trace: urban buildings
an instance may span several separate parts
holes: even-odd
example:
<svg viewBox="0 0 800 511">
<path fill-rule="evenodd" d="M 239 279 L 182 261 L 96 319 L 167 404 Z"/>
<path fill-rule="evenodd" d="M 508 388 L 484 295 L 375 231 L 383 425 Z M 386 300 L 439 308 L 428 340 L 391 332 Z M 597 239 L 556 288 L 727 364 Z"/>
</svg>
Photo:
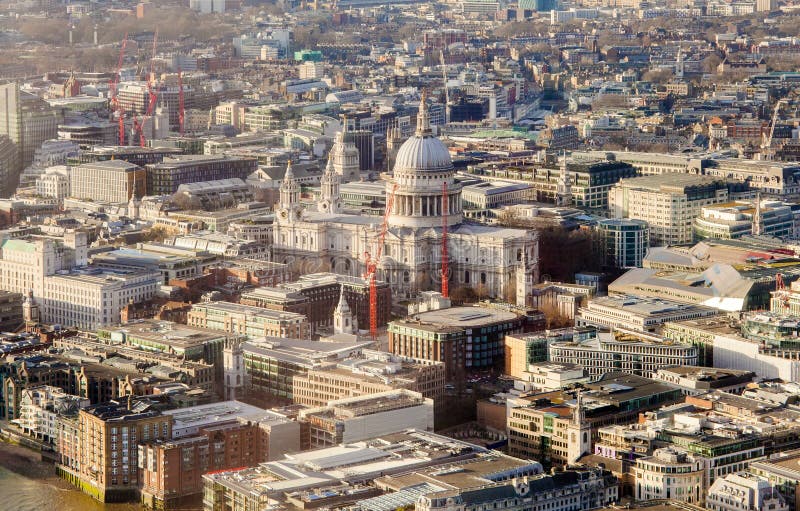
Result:
<svg viewBox="0 0 800 511">
<path fill-rule="evenodd" d="M 37 96 L 22 90 L 17 82 L 12 82 L 4 85 L 0 89 L 0 136 L 5 136 L 13 143 L 16 150 L 15 158 L 11 159 L 11 153 L 5 150 L 7 158 L 0 167 L 6 172 L 2 177 L 3 186 L 2 193 L 4 197 L 9 196 L 15 191 L 18 182 L 21 170 L 32 163 L 36 151 L 44 141 L 56 138 L 58 125 L 63 121 L 63 116 L 60 110 L 51 107 Z"/>
<path fill-rule="evenodd" d="M 313 448 L 328 447 L 360 441 L 409 429 L 424 431 L 432 431 L 434 426 L 434 412 L 433 401 L 416 392 L 400 389 L 330 401 L 326 406 L 299 411 L 298 418 L 307 430 L 308 440 L 302 443 Z"/>
<path fill-rule="evenodd" d="M 503 339 L 506 334 L 521 333 L 524 323 L 524 318 L 514 312 L 484 307 L 452 307 L 452 308 L 423 312 L 404 320 L 390 322 L 388 327 L 389 351 L 397 355 L 436 362 L 444 363 L 447 382 L 463 382 L 467 372 L 487 369 L 497 366 L 504 360 L 503 351 Z"/>
<path fill-rule="evenodd" d="M 287 455 L 283 460 L 263 463 L 256 467 L 205 475 L 203 505 L 209 509 L 256 509 L 270 502 L 286 502 L 289 498 L 299 502 L 318 501 L 324 502 L 353 501 L 379 495 L 365 484 L 374 479 L 422 468 L 473 460 L 479 461 L 503 458 L 501 454 L 490 453 L 480 447 L 429 432 L 410 430 L 354 443 Z M 541 472 L 541 465 L 512 459 L 504 464 L 506 474 L 533 474 Z"/>
<path fill-rule="evenodd" d="M 548 348 L 548 360 L 557 363 L 574 364 L 584 368 L 590 376 L 595 377 L 614 371 L 621 371 L 650 378 L 662 367 L 676 365 L 697 366 L 697 348 L 688 345 L 676 344 L 670 341 L 663 341 L 660 337 L 622 331 L 613 331 L 609 333 L 599 333 L 596 339 L 592 339 L 577 343 L 570 341 L 553 342 Z"/>
<path fill-rule="evenodd" d="M 120 322 L 120 312 L 127 303 L 139 303 L 152 297 L 156 292 L 162 280 L 159 272 L 141 271 L 111 271 L 87 266 L 87 239 L 84 233 L 66 233 L 63 239 L 40 237 L 21 239 L 7 239 L 0 246 L 0 288 L 28 295 L 31 290 L 39 308 L 42 321 L 67 326 L 75 326 L 89 329 Z"/>
<path fill-rule="evenodd" d="M 146 175 L 144 170 L 137 166 L 121 160 L 111 160 L 84 164 L 70 168 L 70 195 L 75 198 L 115 204 L 127 204 L 132 197 L 144 197 L 146 189 Z"/>
<path fill-rule="evenodd" d="M 187 325 L 213 330 L 218 330 L 234 334 L 247 336 L 252 338 L 267 337 L 280 337 L 298 339 L 304 339 L 308 334 L 308 323 L 306 317 L 297 313 L 277 311 L 227 302 L 218 302 L 201 303 L 193 305 L 187 317 Z"/>
<path fill-rule="evenodd" d="M 245 382 L 249 390 L 260 392 L 280 400 L 292 400 L 294 396 L 294 376 L 304 374 L 310 370 L 324 367 L 328 364 L 359 355 L 363 349 L 368 348 L 372 345 L 372 341 L 328 341 L 324 342 L 297 340 L 282 338 L 255 339 L 241 346 L 242 356 L 244 362 L 240 376 L 241 381 Z"/>
<path fill-rule="evenodd" d="M 609 192 L 609 209 L 615 218 L 628 218 L 646 221 L 650 228 L 650 243 L 671 245 L 693 242 L 692 220 L 700 215 L 702 207 L 725 202 L 730 198 L 728 185 L 723 181 L 715 178 L 691 175 L 662 174 L 621 180 Z"/>
<path fill-rule="evenodd" d="M 387 183 L 387 196 L 394 195 L 393 207 L 388 219 L 388 230 L 382 252 L 391 264 L 382 263 L 378 270 L 378 278 L 389 283 L 397 298 L 409 298 L 417 292 L 431 289 L 436 285 L 441 264 L 441 229 L 447 216 L 451 287 L 465 286 L 479 286 L 491 296 L 509 295 L 513 287 L 517 293 L 523 293 L 535 279 L 536 266 L 528 263 L 537 260 L 538 245 L 530 232 L 522 230 L 463 224 L 463 207 L 460 185 L 455 181 L 452 160 L 447 148 L 432 132 L 426 98 L 422 98 L 416 133 L 398 150 L 394 168 L 394 181 Z M 363 271 L 363 253 L 375 253 L 381 222 L 376 218 L 307 210 L 299 203 L 300 187 L 290 167 L 282 181 L 275 228 L 275 254 L 278 261 L 298 255 L 320 257 L 331 262 L 333 271 L 348 274 Z M 330 190 L 332 197 L 321 197 L 320 205 L 337 201 L 339 192 L 335 184 Z M 447 190 L 447 200 L 443 199 L 443 190 Z M 332 164 L 326 172 L 334 173 Z"/>
<path fill-rule="evenodd" d="M 169 508 L 203 492 L 203 474 L 253 465 L 280 458 L 286 453 L 299 451 L 301 447 L 300 438 L 300 424 L 280 414 L 233 401 L 224 402 L 167 411 L 163 414 L 172 418 L 172 439 L 141 441 L 138 461 L 141 472 L 140 489 L 140 503 L 153 508 Z"/>
<path fill-rule="evenodd" d="M 641 267 L 643 259 L 650 244 L 648 224 L 642 220 L 609 219 L 598 221 L 598 228 L 603 235 L 606 243 L 605 250 L 607 260 L 610 265 L 621 268 Z"/>
<path fill-rule="evenodd" d="M 80 411 L 75 425 L 64 427 L 60 433 L 64 438 L 59 439 L 60 461 L 57 466 L 60 475 L 101 502 L 118 502 L 136 499 L 138 495 L 139 475 L 139 442 L 171 439 L 172 433 L 172 418 L 152 409 L 143 401 L 135 401 L 129 398 L 90 406 Z M 73 436 L 77 432 L 77 441 Z"/>
<path fill-rule="evenodd" d="M 257 169 L 257 161 L 252 159 L 217 156 L 210 156 L 188 155 L 185 156 L 164 157 L 160 163 L 151 163 L 146 165 L 147 181 L 147 195 L 154 195 L 172 194 L 178 191 L 180 185 L 192 183 L 236 178 L 245 179 Z"/>
<path fill-rule="evenodd" d="M 507 422 L 509 455 L 538 459 L 543 463 L 560 465 L 574 463 L 582 456 L 590 453 L 591 445 L 599 427 L 617 424 L 626 424 L 637 418 L 640 413 L 678 402 L 683 398 L 679 390 L 643 377 L 619 372 L 608 372 L 584 385 L 585 390 L 558 391 L 539 393 L 535 392 L 507 398 Z"/>
<path fill-rule="evenodd" d="M 605 330 L 618 328 L 640 332 L 657 332 L 665 322 L 687 320 L 716 316 L 720 312 L 713 308 L 700 305 L 687 304 L 667 299 L 657 298 L 647 298 L 634 295 L 611 295 L 604 297 L 597 297 L 589 300 L 587 306 L 579 309 L 575 319 L 577 326 L 591 326 Z"/>
<path fill-rule="evenodd" d="M 337 360 L 326 367 L 311 369 L 304 373 L 295 375 L 292 382 L 293 387 L 292 394 L 295 403 L 313 407 L 325 406 L 329 402 L 345 398 L 376 394 L 394 389 L 402 388 L 421 393 L 424 397 L 434 399 L 434 405 L 441 404 L 445 389 L 445 368 L 443 363 L 433 363 L 411 358 L 406 358 L 377 351 L 364 349 L 356 358 Z"/>
<path fill-rule="evenodd" d="M 735 509 L 755 510 L 772 509 L 779 511 L 787 511 L 789 507 L 785 500 L 766 479 L 747 473 L 740 474 L 730 474 L 722 478 L 717 479 L 708 490 L 705 505 L 711 511 L 731 511 Z"/>
<path fill-rule="evenodd" d="M 688 453 L 669 448 L 656 449 L 653 456 L 640 458 L 636 462 L 635 472 L 636 476 L 636 488 L 635 499 L 642 501 L 661 499 L 670 499 L 699 504 L 703 502 L 704 482 L 705 474 L 703 462 Z"/>
</svg>

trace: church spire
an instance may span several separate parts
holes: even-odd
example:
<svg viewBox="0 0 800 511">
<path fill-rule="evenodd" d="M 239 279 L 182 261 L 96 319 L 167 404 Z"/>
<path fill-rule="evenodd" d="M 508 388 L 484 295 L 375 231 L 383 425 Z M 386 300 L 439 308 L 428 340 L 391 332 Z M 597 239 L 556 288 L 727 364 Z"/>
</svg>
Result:
<svg viewBox="0 0 800 511">
<path fill-rule="evenodd" d="M 341 288 L 339 301 L 333 315 L 334 323 L 334 334 L 353 334 L 355 328 L 353 324 L 353 316 L 344 294 L 344 284 Z"/>
<path fill-rule="evenodd" d="M 422 136 L 431 134 L 430 116 L 427 105 L 427 92 L 423 89 L 420 100 L 419 110 L 417 116 L 417 121 L 416 136 Z"/>
</svg>

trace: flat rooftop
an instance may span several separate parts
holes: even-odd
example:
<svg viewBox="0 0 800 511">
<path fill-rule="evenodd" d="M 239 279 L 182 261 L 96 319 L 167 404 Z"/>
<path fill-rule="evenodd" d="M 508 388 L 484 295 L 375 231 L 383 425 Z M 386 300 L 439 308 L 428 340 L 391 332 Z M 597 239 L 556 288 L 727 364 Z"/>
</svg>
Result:
<svg viewBox="0 0 800 511">
<path fill-rule="evenodd" d="M 541 473 L 543 467 L 537 462 L 527 461 L 502 454 L 497 451 L 480 455 L 470 460 L 457 462 L 441 466 L 431 467 L 411 473 L 382 478 L 378 483 L 383 486 L 398 490 L 426 482 L 447 488 L 468 488 L 485 485 L 499 479 Z"/>
<path fill-rule="evenodd" d="M 210 311 L 214 311 L 223 312 L 229 314 L 238 314 L 247 315 L 253 317 L 261 317 L 270 320 L 303 320 L 307 317 L 302 314 L 275 310 L 229 302 L 219 301 L 214 302 L 207 302 L 195 304 L 192 309 L 206 309 Z"/>
<path fill-rule="evenodd" d="M 164 415 L 172 416 L 174 420 L 173 430 L 177 430 L 176 436 L 181 435 L 181 431 L 189 431 L 189 434 L 197 428 L 212 426 L 242 419 L 252 421 L 262 421 L 289 420 L 281 414 L 237 401 L 225 401 L 215 403 L 165 411 Z"/>
<path fill-rule="evenodd" d="M 124 335 L 130 344 L 130 337 L 153 341 L 173 346 L 185 348 L 204 344 L 208 342 L 224 338 L 226 334 L 222 332 L 194 327 L 172 322 L 153 319 L 146 319 L 135 321 L 114 329 L 108 328 L 112 333 L 117 332 Z"/>
<path fill-rule="evenodd" d="M 519 316 L 512 312 L 500 309 L 480 307 L 452 307 L 450 308 L 424 312 L 415 314 L 405 319 L 400 321 L 400 323 L 409 324 L 422 324 L 445 327 L 463 328 L 478 327 L 495 323 L 516 320 Z"/>
<path fill-rule="evenodd" d="M 259 338 L 243 344 L 243 349 L 245 354 L 249 353 L 311 368 L 316 368 L 327 362 L 353 355 L 364 349 L 372 346 L 372 341 L 358 342 L 324 342 L 305 340 L 274 338 Z"/>
<path fill-rule="evenodd" d="M 741 330 L 735 325 L 731 319 L 723 315 L 706 318 L 667 322 L 664 326 L 666 330 L 673 328 L 683 328 L 695 330 L 699 330 L 715 334 L 724 335 L 732 335 L 741 336 Z"/>
<path fill-rule="evenodd" d="M 264 463 L 252 468 L 207 474 L 203 477 L 236 491 L 254 497 L 282 499 L 286 492 L 336 485 L 349 481 L 361 481 L 439 464 L 458 458 L 466 459 L 489 451 L 478 446 L 432 433 L 414 430 L 402 432 L 375 438 L 366 441 L 286 455 L 284 460 Z"/>
<path fill-rule="evenodd" d="M 689 304 L 662 298 L 644 297 L 632 295 L 610 295 L 608 296 L 593 298 L 588 305 L 589 310 L 599 307 L 608 307 L 623 310 L 641 316 L 656 316 L 673 314 L 695 309 L 699 311 L 705 311 L 710 315 L 714 315 L 719 312 L 715 309 L 695 304 Z"/>
</svg>

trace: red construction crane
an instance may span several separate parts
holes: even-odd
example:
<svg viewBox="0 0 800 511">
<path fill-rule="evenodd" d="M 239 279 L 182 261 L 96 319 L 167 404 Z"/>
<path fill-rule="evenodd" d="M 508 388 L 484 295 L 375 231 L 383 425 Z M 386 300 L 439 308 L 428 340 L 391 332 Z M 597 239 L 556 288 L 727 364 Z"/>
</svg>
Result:
<svg viewBox="0 0 800 511">
<path fill-rule="evenodd" d="M 442 185 L 442 210 L 443 226 L 442 235 L 441 258 L 441 293 L 443 297 L 449 298 L 449 266 L 448 243 L 448 219 L 449 201 L 447 183 L 445 180 Z"/>
<path fill-rule="evenodd" d="M 363 277 L 369 281 L 370 291 L 369 303 L 370 321 L 370 334 L 373 340 L 377 337 L 378 322 L 377 311 L 377 287 L 376 280 L 377 266 L 380 262 L 386 235 L 388 228 L 388 222 L 393 206 L 395 194 L 398 184 L 394 183 L 391 190 L 387 196 L 385 210 L 376 250 L 376 257 L 372 258 L 370 252 L 364 252 L 366 269 Z"/>
<path fill-rule="evenodd" d="M 182 71 L 180 67 L 178 69 L 178 85 L 179 89 L 178 93 L 179 107 L 178 114 L 179 132 L 182 137 L 184 134 L 184 122 L 185 114 L 184 95 L 182 75 Z"/>
</svg>

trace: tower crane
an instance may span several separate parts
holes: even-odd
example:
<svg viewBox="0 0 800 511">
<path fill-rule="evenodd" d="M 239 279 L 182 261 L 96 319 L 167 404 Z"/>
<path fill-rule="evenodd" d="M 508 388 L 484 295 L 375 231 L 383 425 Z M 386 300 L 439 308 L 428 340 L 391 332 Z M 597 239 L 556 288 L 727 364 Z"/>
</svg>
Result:
<svg viewBox="0 0 800 511">
<path fill-rule="evenodd" d="M 441 293 L 444 298 L 449 298 L 449 265 L 448 242 L 448 224 L 449 200 L 447 182 L 442 183 L 442 217 L 443 221 L 441 255 Z"/>
<path fill-rule="evenodd" d="M 394 202 L 395 194 L 398 184 L 395 182 L 387 196 L 386 205 L 376 250 L 376 257 L 372 258 L 370 252 L 364 252 L 366 270 L 365 268 L 364 278 L 369 281 L 369 304 L 370 326 L 370 335 L 374 341 L 377 336 L 378 323 L 377 310 L 377 285 L 376 280 L 377 266 L 380 262 L 388 228 L 388 221 L 392 211 Z"/>
<path fill-rule="evenodd" d="M 776 102 L 769 130 L 768 138 L 762 143 L 762 152 L 766 160 L 772 160 L 772 144 L 775 127 L 779 113 L 780 113 L 781 106 L 786 104 L 789 102 L 785 97 Z"/>
</svg>

